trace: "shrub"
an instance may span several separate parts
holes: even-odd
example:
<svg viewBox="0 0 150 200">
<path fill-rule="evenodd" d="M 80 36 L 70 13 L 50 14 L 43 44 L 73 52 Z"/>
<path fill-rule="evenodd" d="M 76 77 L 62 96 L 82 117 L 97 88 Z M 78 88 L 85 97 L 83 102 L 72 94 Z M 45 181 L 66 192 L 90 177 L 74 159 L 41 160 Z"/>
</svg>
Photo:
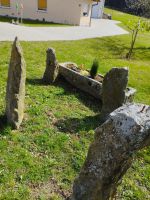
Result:
<svg viewBox="0 0 150 200">
<path fill-rule="evenodd" d="M 99 64 L 98 60 L 95 59 L 93 62 L 90 72 L 91 79 L 92 77 L 94 79 L 96 76 L 98 72 Z"/>
</svg>

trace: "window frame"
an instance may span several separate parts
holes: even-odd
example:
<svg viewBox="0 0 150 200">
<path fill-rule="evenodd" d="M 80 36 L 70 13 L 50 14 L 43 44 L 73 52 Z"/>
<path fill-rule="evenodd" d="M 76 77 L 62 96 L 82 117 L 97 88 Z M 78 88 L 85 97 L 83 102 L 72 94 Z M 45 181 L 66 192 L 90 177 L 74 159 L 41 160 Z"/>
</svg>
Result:
<svg viewBox="0 0 150 200">
<path fill-rule="evenodd" d="M 39 9 L 39 0 L 37 0 L 37 11 L 40 12 L 47 12 L 48 7 L 47 9 L 48 1 L 46 0 L 46 8 L 44 9 Z"/>
<path fill-rule="evenodd" d="M 11 7 L 11 1 L 9 0 L 9 5 L 8 6 L 6 5 L 2 5 L 2 1 L 1 3 L 2 0 L 0 0 L 0 8 L 10 9 Z"/>
</svg>

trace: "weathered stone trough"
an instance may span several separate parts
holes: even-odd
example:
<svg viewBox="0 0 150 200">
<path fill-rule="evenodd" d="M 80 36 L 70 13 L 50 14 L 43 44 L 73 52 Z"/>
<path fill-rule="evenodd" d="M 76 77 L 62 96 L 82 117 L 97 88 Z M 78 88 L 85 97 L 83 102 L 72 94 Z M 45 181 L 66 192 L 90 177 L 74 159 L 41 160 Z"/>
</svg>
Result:
<svg viewBox="0 0 150 200">
<path fill-rule="evenodd" d="M 88 93 L 98 99 L 101 99 L 102 85 L 102 83 L 87 76 L 85 76 L 76 71 L 71 69 L 67 67 L 68 63 L 62 63 L 60 64 L 59 65 L 59 74 L 63 76 L 64 78 L 64 79 L 77 88 L 87 93 Z M 101 76 L 102 78 L 104 77 L 102 76 Z"/>
<path fill-rule="evenodd" d="M 60 64 L 59 65 L 59 74 L 64 77 L 64 79 L 77 88 L 91 95 L 97 99 L 103 100 L 102 99 L 102 83 L 104 78 L 105 77 L 99 74 L 97 75 L 100 77 L 101 81 L 98 81 L 91 78 L 87 76 L 82 75 L 80 72 L 74 70 L 67 66 L 72 65 L 74 65 L 76 69 L 76 64 L 70 63 L 62 63 Z M 132 102 L 136 91 L 134 88 L 129 88 L 129 86 L 126 90 L 125 95 L 125 103 L 130 102 Z"/>
<path fill-rule="evenodd" d="M 94 79 L 91 76 L 89 71 L 80 68 L 74 63 L 68 62 L 59 64 L 56 58 L 55 50 L 50 48 L 47 51 L 46 67 L 45 72 L 43 78 L 43 82 L 50 84 L 55 82 L 56 78 L 58 78 L 58 76 L 62 76 L 66 81 L 75 87 L 85 92 L 90 95 L 99 100 L 101 100 L 102 104 L 101 115 L 101 120 L 104 121 L 106 120 L 111 112 L 125 104 L 133 101 L 136 90 L 132 88 L 127 87 L 128 81 L 128 75 L 129 71 L 128 68 L 116 68 L 118 67 L 112 68 L 104 77 L 100 74 L 96 75 Z"/>
</svg>

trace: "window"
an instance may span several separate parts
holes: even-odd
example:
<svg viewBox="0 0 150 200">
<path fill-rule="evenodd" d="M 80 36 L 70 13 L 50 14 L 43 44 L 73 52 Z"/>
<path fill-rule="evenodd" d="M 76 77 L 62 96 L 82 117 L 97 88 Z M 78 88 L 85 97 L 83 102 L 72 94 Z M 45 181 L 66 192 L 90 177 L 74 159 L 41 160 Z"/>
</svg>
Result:
<svg viewBox="0 0 150 200">
<path fill-rule="evenodd" d="M 4 7 L 10 7 L 10 0 L 0 0 L 0 5 Z"/>
<path fill-rule="evenodd" d="M 38 10 L 41 10 L 46 11 L 47 9 L 47 0 L 38 0 Z"/>
</svg>

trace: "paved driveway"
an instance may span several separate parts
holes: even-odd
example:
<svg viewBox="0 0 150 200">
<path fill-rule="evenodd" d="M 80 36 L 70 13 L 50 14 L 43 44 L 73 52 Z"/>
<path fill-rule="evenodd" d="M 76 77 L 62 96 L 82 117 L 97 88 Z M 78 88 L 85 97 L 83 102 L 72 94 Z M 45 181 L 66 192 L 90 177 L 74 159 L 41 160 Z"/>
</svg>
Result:
<svg viewBox="0 0 150 200">
<path fill-rule="evenodd" d="M 4 23 L 0 22 L 0 41 L 13 41 L 16 36 L 18 36 L 20 40 L 25 41 L 38 41 L 59 40 L 77 40 L 82 39 L 99 37 L 125 34 L 129 33 L 117 25 L 119 22 L 111 20 L 97 19 L 92 19 L 92 23 L 91 27 L 81 27 L 77 26 L 63 27 L 30 27 L 15 25 L 7 23 Z"/>
</svg>

